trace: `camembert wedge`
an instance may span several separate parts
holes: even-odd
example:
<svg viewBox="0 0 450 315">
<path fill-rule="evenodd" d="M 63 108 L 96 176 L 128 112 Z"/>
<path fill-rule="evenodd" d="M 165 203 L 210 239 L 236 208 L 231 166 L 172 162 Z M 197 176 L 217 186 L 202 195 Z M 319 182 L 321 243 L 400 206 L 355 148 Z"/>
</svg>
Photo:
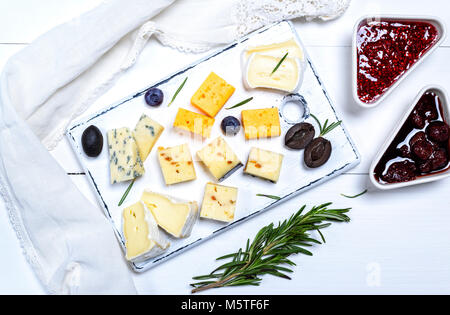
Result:
<svg viewBox="0 0 450 315">
<path fill-rule="evenodd" d="M 142 114 L 134 130 L 133 135 L 138 147 L 140 156 L 144 162 L 151 151 L 154 145 L 160 136 L 164 129 L 164 127 L 146 115 Z"/>
<path fill-rule="evenodd" d="M 225 141 L 222 137 L 218 137 L 199 151 L 198 150 L 197 154 L 200 159 L 205 165 L 210 172 L 216 179 L 216 180 L 220 181 L 231 175 L 236 170 L 243 166 L 237 155 L 233 152 L 231 148 Z"/>
<path fill-rule="evenodd" d="M 110 178 L 111 184 L 134 179 L 144 174 L 145 171 L 143 165 L 136 142 L 128 128 L 124 127 L 121 128 L 109 130 L 107 134 L 109 148 L 110 166 Z"/>
<path fill-rule="evenodd" d="M 278 181 L 280 175 L 283 158 L 283 155 L 278 153 L 274 152 L 253 147 L 250 152 L 247 163 L 244 170 L 245 173 L 265 179 L 266 179 L 275 183 Z"/>
<path fill-rule="evenodd" d="M 234 217 L 236 206 L 238 190 L 237 188 L 214 184 L 215 183 L 206 183 L 205 191 L 200 214 L 201 217 L 226 222 L 230 222 L 234 220 Z"/>
<path fill-rule="evenodd" d="M 155 257 L 163 253 L 170 245 L 167 239 L 159 229 L 157 224 L 152 214 L 143 202 L 138 202 L 124 209 L 122 215 L 123 222 L 122 223 L 125 240 L 126 254 L 126 259 L 133 262 L 138 262 L 150 258 Z"/>
<path fill-rule="evenodd" d="M 152 213 L 158 225 L 171 235 L 178 238 L 189 236 L 198 217 L 198 206 L 196 202 L 188 202 L 172 197 L 145 190 L 142 195 L 141 199 Z"/>
</svg>

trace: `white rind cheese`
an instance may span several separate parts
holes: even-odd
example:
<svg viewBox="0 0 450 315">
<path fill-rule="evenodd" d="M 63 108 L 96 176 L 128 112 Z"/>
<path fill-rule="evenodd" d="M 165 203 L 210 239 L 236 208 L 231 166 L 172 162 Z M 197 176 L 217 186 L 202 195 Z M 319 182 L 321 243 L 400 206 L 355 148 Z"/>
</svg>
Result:
<svg viewBox="0 0 450 315">
<path fill-rule="evenodd" d="M 129 129 L 125 127 L 121 128 L 109 130 L 107 134 L 109 148 L 110 166 L 110 178 L 111 184 L 124 181 L 131 180 L 144 174 L 145 172 L 142 161 L 140 157 L 137 145 Z"/>
<path fill-rule="evenodd" d="M 153 147 L 165 128 L 164 127 L 146 115 L 142 114 L 134 130 L 133 135 L 138 147 L 141 159 L 144 161 L 146 160 Z"/>
<path fill-rule="evenodd" d="M 234 220 L 237 199 L 238 189 L 234 187 L 219 185 L 212 183 L 206 183 L 205 191 L 200 214 L 202 218 L 212 219 L 225 222 L 230 222 Z"/>
<path fill-rule="evenodd" d="M 290 57 L 297 58 L 303 62 L 305 58 L 303 50 L 298 42 L 293 38 L 289 39 L 289 40 L 281 42 L 268 44 L 269 45 L 251 46 L 247 47 L 244 52 L 244 57 L 246 61 L 253 53 L 261 53 L 267 55 L 278 57 L 282 57 L 287 51 Z"/>
<path fill-rule="evenodd" d="M 199 215 L 198 206 L 196 202 L 188 202 L 180 199 L 146 190 L 143 193 L 141 199 L 152 213 L 158 225 L 168 233 L 175 237 L 180 238 L 189 236 L 195 223 Z"/>
<path fill-rule="evenodd" d="M 269 88 L 293 93 L 299 90 L 303 77 L 303 72 L 299 59 L 287 56 L 276 71 L 272 73 L 274 69 L 283 57 L 277 57 L 258 53 L 254 53 L 249 57 L 244 75 L 244 83 L 246 87 L 251 89 L 256 88 Z"/>
<path fill-rule="evenodd" d="M 133 262 L 137 262 L 161 255 L 170 245 L 167 238 L 159 229 L 157 223 L 149 209 L 142 202 L 138 202 L 125 208 L 122 214 L 122 228 L 125 239 L 126 255 L 126 259 Z"/>
</svg>

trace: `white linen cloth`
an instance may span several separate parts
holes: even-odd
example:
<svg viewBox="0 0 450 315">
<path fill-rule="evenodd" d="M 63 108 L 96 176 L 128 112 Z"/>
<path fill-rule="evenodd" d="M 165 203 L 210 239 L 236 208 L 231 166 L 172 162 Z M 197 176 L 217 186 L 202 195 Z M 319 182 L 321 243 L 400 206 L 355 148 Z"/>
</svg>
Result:
<svg viewBox="0 0 450 315">
<path fill-rule="evenodd" d="M 109 222 L 97 205 L 92 205 L 78 190 L 63 170 L 47 151 L 57 144 L 71 120 L 81 113 L 112 85 L 119 75 L 134 64 L 149 37 L 154 34 L 162 43 L 186 52 L 199 52 L 230 42 L 247 33 L 271 22 L 303 16 L 309 18 L 319 17 L 323 19 L 334 18 L 344 12 L 351 0 L 164 0 L 109 0 L 87 13 L 46 33 L 9 60 L 0 79 L 0 193 L 4 200 L 12 224 L 20 241 L 27 259 L 48 293 L 99 294 L 136 293 L 130 272 Z"/>
</svg>

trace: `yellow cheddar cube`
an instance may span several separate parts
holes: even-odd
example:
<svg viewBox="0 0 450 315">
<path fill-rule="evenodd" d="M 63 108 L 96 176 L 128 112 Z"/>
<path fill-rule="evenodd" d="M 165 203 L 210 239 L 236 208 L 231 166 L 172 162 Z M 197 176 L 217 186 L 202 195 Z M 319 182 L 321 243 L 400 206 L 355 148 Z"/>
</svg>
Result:
<svg viewBox="0 0 450 315">
<path fill-rule="evenodd" d="M 201 217 L 225 222 L 229 222 L 233 221 L 236 207 L 237 198 L 238 190 L 237 188 L 219 185 L 212 183 L 206 183 L 205 191 L 200 214 Z"/>
<path fill-rule="evenodd" d="M 196 113 L 182 108 L 179 108 L 178 112 L 175 119 L 173 126 L 181 129 L 189 131 L 195 134 L 201 135 L 202 137 L 207 138 L 210 136 L 211 130 L 215 120 L 214 119 L 201 114 Z"/>
<path fill-rule="evenodd" d="M 235 91 L 235 88 L 212 71 L 192 97 L 191 100 L 191 104 L 197 108 L 202 111 L 210 117 L 214 118 Z"/>
<path fill-rule="evenodd" d="M 267 108 L 263 109 L 243 110 L 241 113 L 242 118 L 242 122 L 245 134 L 246 139 L 268 138 L 273 137 L 280 136 L 281 132 L 280 122 L 279 117 L 278 108 Z"/>
<path fill-rule="evenodd" d="M 192 180 L 196 179 L 196 175 L 191 154 L 189 148 L 187 144 L 166 148 L 160 147 L 158 149 L 158 156 L 159 162 L 163 175 L 166 184 L 169 185 Z"/>
</svg>

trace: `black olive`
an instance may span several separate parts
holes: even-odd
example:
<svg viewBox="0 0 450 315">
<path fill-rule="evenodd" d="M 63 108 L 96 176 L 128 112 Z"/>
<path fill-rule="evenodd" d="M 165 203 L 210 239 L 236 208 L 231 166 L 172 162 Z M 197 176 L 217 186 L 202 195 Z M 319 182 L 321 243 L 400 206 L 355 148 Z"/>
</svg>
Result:
<svg viewBox="0 0 450 315">
<path fill-rule="evenodd" d="M 101 131 L 95 126 L 91 125 L 85 129 L 82 135 L 81 140 L 83 149 L 86 155 L 90 157 L 96 157 L 101 153 L 103 146 L 103 137 Z"/>
<path fill-rule="evenodd" d="M 313 139 L 315 135 L 315 130 L 312 124 L 306 123 L 298 123 L 289 129 L 285 136 L 285 145 L 292 149 L 304 149 Z"/>
<path fill-rule="evenodd" d="M 322 137 L 318 137 L 310 142 L 305 148 L 304 157 L 304 161 L 307 166 L 311 168 L 316 168 L 326 163 L 331 155 L 332 147 L 330 141 Z"/>
</svg>

